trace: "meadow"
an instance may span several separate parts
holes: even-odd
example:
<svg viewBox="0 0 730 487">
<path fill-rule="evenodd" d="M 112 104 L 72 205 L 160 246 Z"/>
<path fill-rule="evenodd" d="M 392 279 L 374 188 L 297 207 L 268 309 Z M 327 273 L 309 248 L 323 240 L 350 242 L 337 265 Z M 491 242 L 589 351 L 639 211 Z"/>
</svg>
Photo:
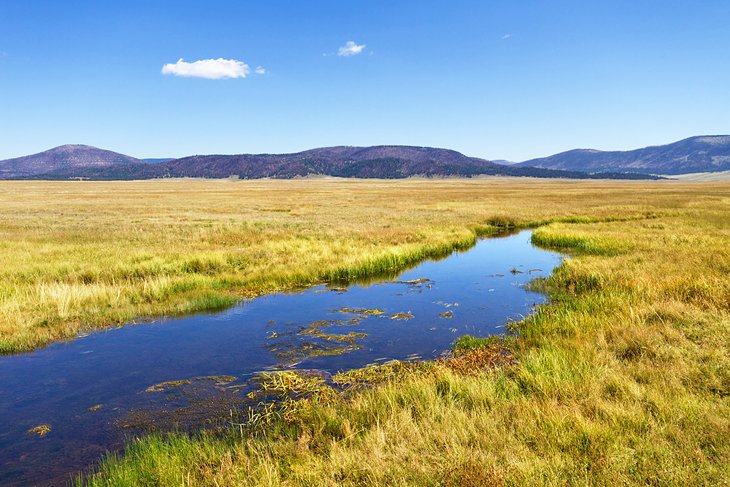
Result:
<svg viewBox="0 0 730 487">
<path fill-rule="evenodd" d="M 472 243 L 477 237 L 505 227 L 534 227 L 534 243 L 571 254 L 549 279 L 534 284 L 550 294 L 552 302 L 511 328 L 517 333 L 505 340 L 460 339 L 453 359 L 413 365 L 396 364 L 342 374 L 345 392 L 291 377 L 273 378 L 273 389 L 305 389 L 301 397 L 226 433 L 154 435 L 132 442 L 123 455 L 107 457 L 95 474 L 78 481 L 98 485 L 728 485 L 730 477 L 730 183 L 540 181 L 498 179 L 374 181 L 330 180 L 266 181 L 0 182 L 0 251 L 4 265 L 0 272 L 0 338 L 4 354 L 26 350 L 91 329 L 148 317 L 223 307 L 243 297 L 339 278 L 354 278 L 395 268 Z"/>
<path fill-rule="evenodd" d="M 535 225 L 556 219 L 566 221 L 638 218 L 659 212 L 666 213 L 687 202 L 722 195 L 727 186 L 644 185 L 640 183 L 556 182 L 503 179 L 470 180 L 394 181 L 321 180 L 277 181 L 180 180 L 131 182 L 0 182 L 0 353 L 15 353 L 100 328 L 148 319 L 153 316 L 182 314 L 225 307 L 244 297 L 335 279 L 353 278 L 396 268 L 473 243 L 476 236 L 494 230 L 493 224 Z"/>
</svg>

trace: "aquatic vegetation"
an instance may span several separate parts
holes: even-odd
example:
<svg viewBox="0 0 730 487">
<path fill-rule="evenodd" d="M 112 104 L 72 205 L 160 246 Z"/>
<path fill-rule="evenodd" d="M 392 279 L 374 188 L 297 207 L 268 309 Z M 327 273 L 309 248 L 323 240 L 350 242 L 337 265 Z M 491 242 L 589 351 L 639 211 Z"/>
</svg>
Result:
<svg viewBox="0 0 730 487">
<path fill-rule="evenodd" d="M 268 348 L 282 364 L 289 365 L 295 364 L 312 357 L 340 355 L 363 348 L 356 342 L 367 337 L 366 333 L 352 331 L 345 333 L 332 333 L 324 330 L 334 327 L 354 326 L 360 323 L 360 316 L 346 320 L 318 320 L 303 326 L 295 326 L 299 329 L 295 331 L 272 332 L 266 337 L 273 342 Z M 361 316 L 368 315 L 363 313 L 357 313 Z M 374 315 L 376 310 L 370 310 Z"/>
<path fill-rule="evenodd" d="M 258 387 L 249 393 L 248 398 L 259 402 L 255 405 L 248 407 L 244 416 L 246 422 L 237 424 L 242 432 L 244 427 L 249 431 L 268 426 L 277 421 L 282 421 L 289 424 L 296 420 L 297 415 L 306 406 L 314 403 L 319 404 L 327 403 L 338 399 L 339 393 L 327 383 L 326 378 L 317 371 L 298 370 L 294 371 L 261 372 L 254 380 Z"/>
<path fill-rule="evenodd" d="M 272 413 L 264 429 L 234 430 L 222 435 L 155 435 L 130 444 L 123 456 L 106 459 L 96 474 L 81 480 L 91 485 L 139 484 L 268 485 L 394 485 L 587 485 L 725 485 L 730 481 L 727 466 L 730 461 L 730 340 L 730 281 L 730 210 L 727 184 L 676 185 L 672 183 L 523 183 L 518 195 L 514 182 L 489 181 L 489 200 L 469 191 L 480 183 L 458 181 L 468 189 L 428 182 L 429 201 L 421 200 L 423 219 L 440 218 L 473 224 L 538 225 L 532 241 L 571 252 L 573 256 L 538 285 L 550 293 L 552 303 L 512 326 L 520 338 L 463 338 L 455 343 L 453 356 L 432 362 L 391 363 L 339 374 L 331 380 L 346 392 L 329 401 L 294 400 L 286 416 Z M 399 208 L 387 199 L 382 203 L 388 212 Z M 412 211 L 405 205 L 398 215 Z"/>
<path fill-rule="evenodd" d="M 384 313 L 384 311 L 379 309 L 361 308 L 349 308 L 345 307 L 338 310 L 337 311 L 341 313 L 345 313 L 361 315 L 380 315 Z"/>
<path fill-rule="evenodd" d="M 255 381 L 259 387 L 259 391 L 266 393 L 276 392 L 294 396 L 299 396 L 318 392 L 326 383 L 325 377 L 316 371 L 297 370 L 291 371 L 263 372 L 258 375 Z"/>
<path fill-rule="evenodd" d="M 45 424 L 41 424 L 28 430 L 28 433 L 34 434 L 40 437 L 44 437 L 52 431 L 52 429 L 49 425 Z"/>
<path fill-rule="evenodd" d="M 409 320 L 415 317 L 414 316 L 410 311 L 407 312 L 402 312 L 396 313 L 390 316 L 390 319 L 395 320 Z"/>
<path fill-rule="evenodd" d="M 333 356 L 345 354 L 363 348 L 355 343 L 322 343 L 314 341 L 298 341 L 296 342 L 284 342 L 273 345 L 268 348 L 270 352 L 274 354 L 278 361 L 284 365 L 294 365 L 308 358 L 323 356 Z"/>
<path fill-rule="evenodd" d="M 217 385 L 221 386 L 237 380 L 237 377 L 228 375 L 217 375 L 213 376 L 208 376 L 196 377 L 196 379 L 201 380 L 206 380 L 213 381 Z"/>
<path fill-rule="evenodd" d="M 104 407 L 104 404 L 97 404 L 86 409 L 89 411 L 92 412 L 98 411 Z"/>
<path fill-rule="evenodd" d="M 450 319 L 454 317 L 454 315 L 453 311 L 449 310 L 448 310 L 445 312 L 441 313 L 440 312 L 438 316 L 442 318 Z"/>
<path fill-rule="evenodd" d="M 397 281 L 398 283 L 410 285 L 419 285 L 433 282 L 428 278 L 416 278 L 418 279 L 409 280 Z"/>
<path fill-rule="evenodd" d="M 152 385 L 147 388 L 145 392 L 161 392 L 169 390 L 173 388 L 179 387 L 183 385 L 188 385 L 192 383 L 192 381 L 188 379 L 179 380 L 167 381 Z"/>
<path fill-rule="evenodd" d="M 326 341 L 344 343 L 353 344 L 358 340 L 369 336 L 365 333 L 359 332 L 349 332 L 346 334 L 335 334 L 323 332 L 321 329 L 316 328 L 312 328 L 298 332 L 299 335 L 313 336 Z"/>
<path fill-rule="evenodd" d="M 183 386 L 173 394 L 165 397 L 163 403 L 152 401 L 149 405 L 128 411 L 115 421 L 116 426 L 125 430 L 148 433 L 152 432 L 195 431 L 204 428 L 209 431 L 227 429 L 232 418 L 236 418 L 243 414 L 243 398 L 241 392 L 236 388 L 229 388 L 211 387 L 211 382 L 193 382 L 192 384 Z"/>
<path fill-rule="evenodd" d="M 167 381 L 152 385 L 147 388 L 145 392 L 162 392 L 181 387 L 182 386 L 193 384 L 195 382 L 208 381 L 212 382 L 217 386 L 222 386 L 237 380 L 237 378 L 233 376 L 223 375 L 217 376 L 199 376 L 186 379 Z"/>
</svg>

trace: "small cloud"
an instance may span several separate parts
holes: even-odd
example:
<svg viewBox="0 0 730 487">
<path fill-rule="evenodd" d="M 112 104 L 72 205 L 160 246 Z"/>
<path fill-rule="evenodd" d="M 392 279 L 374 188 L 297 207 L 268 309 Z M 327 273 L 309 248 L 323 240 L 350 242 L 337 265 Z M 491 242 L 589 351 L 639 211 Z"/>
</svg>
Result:
<svg viewBox="0 0 730 487">
<path fill-rule="evenodd" d="M 230 59 L 207 59 L 191 62 L 187 62 L 180 58 L 175 64 L 165 64 L 161 69 L 162 74 L 184 77 L 195 77 L 209 79 L 244 78 L 250 73 L 250 69 L 248 65 L 241 61 Z"/>
<path fill-rule="evenodd" d="M 255 73 L 258 75 L 263 75 L 267 72 L 265 68 L 261 66 L 259 66 L 255 68 Z"/>
<path fill-rule="evenodd" d="M 366 45 L 362 44 L 362 45 L 357 44 L 353 41 L 347 41 L 345 45 L 339 48 L 338 53 L 339 56 L 347 57 L 356 55 L 361 53 L 365 49 Z"/>
<path fill-rule="evenodd" d="M 506 40 L 512 37 L 513 36 L 509 33 L 506 34 L 501 37 L 502 40 Z"/>
</svg>

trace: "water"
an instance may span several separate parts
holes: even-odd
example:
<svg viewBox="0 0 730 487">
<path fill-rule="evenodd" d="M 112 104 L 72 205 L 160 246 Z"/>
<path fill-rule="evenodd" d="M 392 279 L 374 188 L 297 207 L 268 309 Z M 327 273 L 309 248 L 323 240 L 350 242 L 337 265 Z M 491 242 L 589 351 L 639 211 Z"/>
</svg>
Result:
<svg viewBox="0 0 730 487">
<path fill-rule="evenodd" d="M 435 358 L 442 354 L 460 334 L 483 336 L 503 332 L 507 321 L 522 318 L 535 305 L 544 302 L 545 296 L 525 289 L 525 284 L 534 278 L 548 276 L 562 256 L 531 246 L 529 231 L 506 237 L 480 240 L 472 249 L 437 261 L 427 261 L 401 274 L 397 279 L 340 289 L 321 286 L 294 293 L 276 294 L 250 300 L 221 313 L 198 315 L 103 331 L 26 354 L 0 357 L 0 485 L 59 484 L 76 472 L 94 464 L 108 450 L 121 449 L 126 438 L 138 431 L 140 419 L 162 428 L 180 406 L 186 421 L 205 418 L 207 408 L 230 408 L 242 395 L 209 379 L 196 379 L 186 387 L 198 389 L 195 394 L 147 392 L 146 388 L 162 382 L 207 376 L 232 375 L 240 385 L 258 371 L 280 368 L 319 369 L 327 374 L 392 359 Z M 382 309 L 381 315 L 337 311 L 345 308 Z M 51 432 L 42 437 L 27 431 L 43 423 L 51 426 Z M 391 319 L 399 312 L 410 319 Z M 207 399 L 222 396 L 220 404 Z"/>
</svg>

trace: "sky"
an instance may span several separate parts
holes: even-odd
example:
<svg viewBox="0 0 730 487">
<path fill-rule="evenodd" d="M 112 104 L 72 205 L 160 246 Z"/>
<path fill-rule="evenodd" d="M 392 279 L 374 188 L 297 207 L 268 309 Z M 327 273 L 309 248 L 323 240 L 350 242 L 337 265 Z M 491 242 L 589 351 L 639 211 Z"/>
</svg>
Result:
<svg viewBox="0 0 730 487">
<path fill-rule="evenodd" d="M 461 1 L 395 0 L 81 1 L 1 0 L 0 5 L 0 159 L 35 153 L 66 143 L 88 144 L 138 157 L 178 157 L 195 154 L 284 153 L 322 146 L 396 144 L 452 148 L 471 156 L 519 161 L 576 148 L 622 150 L 672 142 L 692 135 L 730 134 L 730 1 L 639 1 L 495 0 Z"/>
</svg>

